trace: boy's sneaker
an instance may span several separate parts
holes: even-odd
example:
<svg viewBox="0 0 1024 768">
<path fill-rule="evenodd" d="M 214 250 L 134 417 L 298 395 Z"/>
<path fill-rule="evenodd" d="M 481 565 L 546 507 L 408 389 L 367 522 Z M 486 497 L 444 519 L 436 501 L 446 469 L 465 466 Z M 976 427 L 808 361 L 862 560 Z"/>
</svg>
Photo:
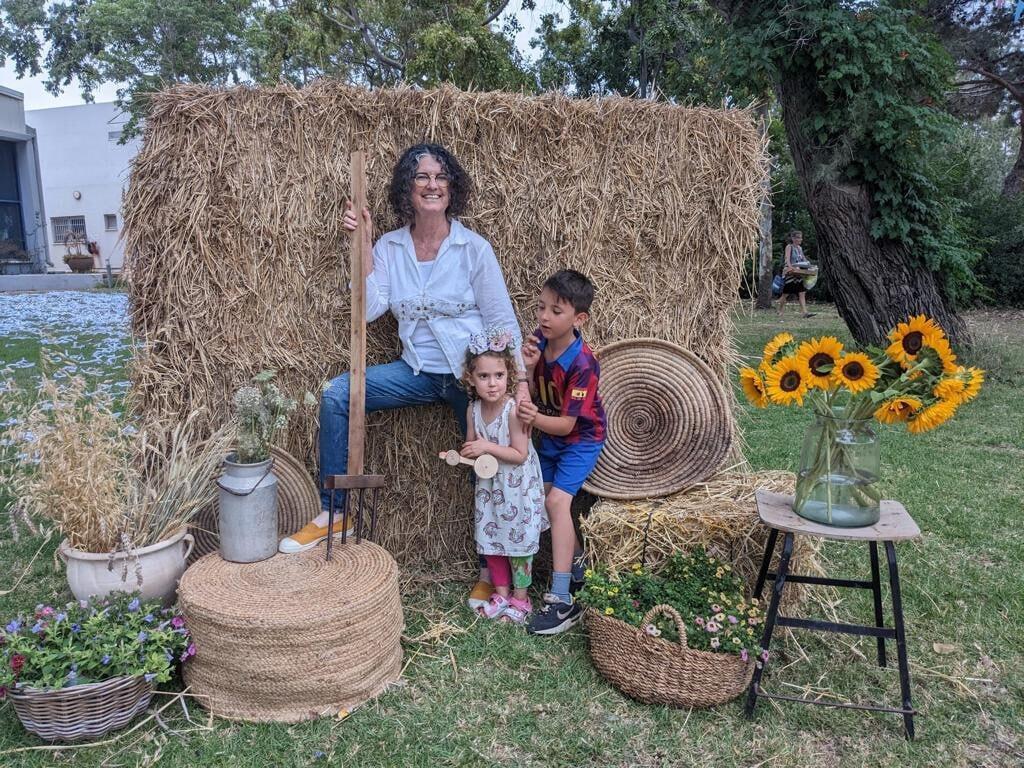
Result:
<svg viewBox="0 0 1024 768">
<path fill-rule="evenodd" d="M 555 635 L 566 631 L 578 622 L 582 615 L 584 609 L 576 602 L 566 603 L 554 594 L 545 593 L 543 597 L 544 605 L 540 610 L 532 615 L 527 625 L 527 631 L 532 634 L 545 635 Z"/>
</svg>

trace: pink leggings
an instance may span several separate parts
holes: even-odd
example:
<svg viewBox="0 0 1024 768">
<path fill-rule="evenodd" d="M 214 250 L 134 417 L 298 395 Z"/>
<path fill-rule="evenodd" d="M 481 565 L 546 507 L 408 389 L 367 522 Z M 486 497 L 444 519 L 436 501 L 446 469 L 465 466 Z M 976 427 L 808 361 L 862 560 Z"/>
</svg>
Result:
<svg viewBox="0 0 1024 768">
<path fill-rule="evenodd" d="M 532 583 L 532 565 L 533 555 L 517 557 L 512 557 L 497 555 L 484 555 L 493 585 L 499 587 L 506 587 L 513 586 L 517 589 L 524 589 L 530 587 Z"/>
</svg>

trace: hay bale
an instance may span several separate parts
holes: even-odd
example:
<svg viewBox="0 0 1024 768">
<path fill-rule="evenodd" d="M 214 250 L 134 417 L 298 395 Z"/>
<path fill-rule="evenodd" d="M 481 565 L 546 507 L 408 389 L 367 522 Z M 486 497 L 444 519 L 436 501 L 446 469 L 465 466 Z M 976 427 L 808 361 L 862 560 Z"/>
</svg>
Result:
<svg viewBox="0 0 1024 768">
<path fill-rule="evenodd" d="M 640 561 L 644 550 L 644 532 L 649 520 L 645 562 L 655 570 L 671 554 L 701 546 L 710 554 L 732 565 L 750 588 L 754 586 L 767 541 L 768 529 L 759 522 L 754 495 L 758 488 L 792 494 L 796 478 L 791 472 L 777 471 L 750 473 L 727 471 L 684 491 L 664 498 L 629 502 L 600 500 L 581 523 L 588 550 L 595 561 L 620 570 Z M 818 559 L 820 540 L 807 537 L 796 537 L 792 559 L 792 570 L 796 573 L 825 575 Z M 792 585 L 786 592 L 784 604 L 794 605 L 803 599 L 802 586 Z M 777 564 L 781 546 L 781 537 L 772 563 Z"/>
<path fill-rule="evenodd" d="M 326 81 L 298 90 L 288 86 L 218 90 L 195 86 L 180 87 L 155 95 L 124 202 L 126 249 L 134 333 L 147 346 L 135 362 L 132 379 L 136 406 L 145 417 L 172 417 L 204 405 L 216 420 L 227 418 L 232 390 L 260 369 L 275 368 L 286 391 L 312 390 L 348 368 L 348 238 L 340 223 L 349 188 L 349 150 L 368 150 L 369 197 L 378 235 L 396 224 L 386 206 L 385 188 L 400 150 L 425 139 L 445 144 L 471 173 L 478 190 L 464 223 L 493 243 L 522 325 L 530 329 L 538 285 L 553 270 L 570 266 L 591 275 L 598 289 L 587 338 L 596 345 L 633 337 L 655 337 L 678 343 L 699 355 L 726 384 L 733 354 L 729 317 L 745 257 L 756 245 L 762 180 L 766 171 L 764 145 L 748 111 L 682 107 L 624 98 L 574 100 L 555 94 L 540 96 L 404 88 L 369 91 Z M 389 476 L 380 541 L 400 559 L 464 557 L 470 550 L 473 505 L 462 473 L 439 471 L 435 452 L 459 444 L 456 422 L 444 407 L 371 415 L 366 467 Z M 316 467 L 316 413 L 305 413 L 290 426 L 282 446 Z M 396 360 L 399 348 L 392 319 L 370 326 L 369 364 Z"/>
</svg>

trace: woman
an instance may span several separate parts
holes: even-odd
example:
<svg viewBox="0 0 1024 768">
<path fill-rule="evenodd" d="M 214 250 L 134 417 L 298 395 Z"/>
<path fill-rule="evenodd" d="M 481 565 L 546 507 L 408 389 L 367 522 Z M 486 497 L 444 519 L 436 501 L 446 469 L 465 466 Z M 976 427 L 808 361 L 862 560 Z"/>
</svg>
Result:
<svg viewBox="0 0 1024 768">
<path fill-rule="evenodd" d="M 389 190 L 389 204 L 404 226 L 380 237 L 365 263 L 366 318 L 369 323 L 390 310 L 398 319 L 402 353 L 400 361 L 366 368 L 366 412 L 445 402 L 452 408 L 465 435 L 468 397 L 458 385 L 470 335 L 497 325 L 515 334 L 518 398 L 529 398 L 518 325 L 505 282 L 491 245 L 456 219 L 466 208 L 472 187 L 470 177 L 451 154 L 438 144 L 420 144 L 405 150 L 395 167 Z M 280 542 L 281 553 L 306 551 L 326 539 L 330 492 L 323 488 L 324 477 L 347 471 L 348 442 L 349 374 L 332 379 L 321 400 L 319 446 L 322 513 L 303 528 Z M 363 210 L 366 253 L 370 254 L 372 222 L 368 209 Z M 346 231 L 356 231 L 356 214 L 348 202 L 343 222 Z M 336 507 L 344 502 L 344 491 L 334 491 Z M 341 521 L 337 521 L 333 535 L 341 536 Z"/>
<path fill-rule="evenodd" d="M 782 317 L 787 298 L 791 295 L 797 295 L 799 302 L 803 318 L 813 317 L 813 313 L 808 313 L 806 305 L 806 291 L 803 280 L 805 274 L 797 264 L 807 264 L 801 247 L 802 239 L 802 231 L 791 231 L 788 236 L 789 244 L 785 245 L 783 272 L 784 281 L 781 295 L 779 301 L 779 316 Z"/>
</svg>

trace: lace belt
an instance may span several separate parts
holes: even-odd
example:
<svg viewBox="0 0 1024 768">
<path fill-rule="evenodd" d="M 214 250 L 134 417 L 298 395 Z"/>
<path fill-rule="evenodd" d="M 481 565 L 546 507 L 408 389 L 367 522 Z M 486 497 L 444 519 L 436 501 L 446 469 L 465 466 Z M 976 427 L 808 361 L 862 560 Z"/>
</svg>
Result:
<svg viewBox="0 0 1024 768">
<path fill-rule="evenodd" d="M 400 301 L 392 305 L 392 312 L 400 321 L 409 321 L 428 320 L 440 317 L 460 317 L 476 307 L 475 303 L 465 302 L 454 302 L 421 295 Z"/>
</svg>

